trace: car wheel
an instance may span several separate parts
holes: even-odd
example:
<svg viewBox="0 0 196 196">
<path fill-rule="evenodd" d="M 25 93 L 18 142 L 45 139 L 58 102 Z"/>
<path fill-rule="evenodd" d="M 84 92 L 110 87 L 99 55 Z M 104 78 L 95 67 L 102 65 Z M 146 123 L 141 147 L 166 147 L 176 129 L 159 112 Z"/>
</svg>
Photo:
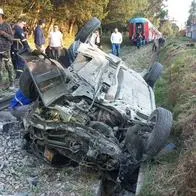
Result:
<svg viewBox="0 0 196 196">
<path fill-rule="evenodd" d="M 95 17 L 92 18 L 92 19 L 88 21 L 78 33 L 76 36 L 75 41 L 79 40 L 79 41 L 83 42 L 83 43 L 87 41 L 87 40 L 95 30 L 99 28 L 101 24 L 100 20 Z"/>
<path fill-rule="evenodd" d="M 153 88 L 156 82 L 159 78 L 161 75 L 163 69 L 163 65 L 160 64 L 160 63 L 156 63 L 154 64 L 149 68 L 148 72 L 144 75 L 144 79 L 148 85 L 152 87 Z"/>
<path fill-rule="evenodd" d="M 145 152 L 147 155 L 147 157 L 151 157 L 154 156 L 161 150 L 170 134 L 172 126 L 172 121 L 173 121 L 171 112 L 163 108 L 157 108 L 156 110 L 152 112 L 151 116 L 149 118 L 148 123 L 150 128 L 149 131 L 149 135 L 146 140 L 145 148 Z"/>
<path fill-rule="evenodd" d="M 68 68 L 70 66 L 69 55 L 68 50 L 65 48 L 64 47 L 61 51 L 61 54 L 58 60 L 64 68 Z"/>
<path fill-rule="evenodd" d="M 21 75 L 19 81 L 19 86 L 21 90 L 25 96 L 33 101 L 35 101 L 37 99 L 38 95 L 38 93 L 31 77 L 28 69 L 25 69 Z"/>
<path fill-rule="evenodd" d="M 91 121 L 89 125 L 90 127 L 94 129 L 99 130 L 99 132 L 103 134 L 107 137 L 111 137 L 114 138 L 114 135 L 111 127 L 106 124 L 102 122 L 96 121 Z"/>
<path fill-rule="evenodd" d="M 79 47 L 81 42 L 84 43 L 85 43 L 95 30 L 99 28 L 101 24 L 100 20 L 99 20 L 95 17 L 92 18 L 92 19 L 87 22 L 84 26 L 78 33 L 76 36 L 75 41 L 69 48 L 68 51 L 68 55 L 70 63 L 71 64 L 75 59 L 77 55 L 77 50 Z"/>
<path fill-rule="evenodd" d="M 81 42 L 79 41 L 80 40 L 76 41 L 69 47 L 68 52 L 69 63 L 71 66 L 71 62 L 72 64 L 75 59 L 77 55 L 77 50 L 79 47 Z"/>
</svg>

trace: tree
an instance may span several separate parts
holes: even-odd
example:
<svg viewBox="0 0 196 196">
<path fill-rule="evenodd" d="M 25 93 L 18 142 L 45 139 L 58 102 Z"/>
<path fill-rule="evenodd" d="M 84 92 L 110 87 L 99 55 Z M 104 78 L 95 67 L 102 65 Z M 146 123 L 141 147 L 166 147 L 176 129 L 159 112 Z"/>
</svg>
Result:
<svg viewBox="0 0 196 196">
<path fill-rule="evenodd" d="M 94 16 L 98 17 L 101 20 L 105 18 L 107 14 L 107 12 L 106 8 L 109 1 L 110 0 L 81 0 L 78 2 L 77 0 L 73 0 L 72 2 L 66 5 L 68 10 L 69 10 L 68 18 L 70 25 L 70 27 L 69 32 L 72 33 L 71 28 L 72 30 L 73 25 L 76 24 L 79 26 L 81 26 L 87 21 Z"/>
<path fill-rule="evenodd" d="M 162 25 L 159 30 L 164 34 L 162 35 L 171 36 L 176 35 L 176 34 L 179 30 L 179 29 L 176 24 L 173 24 L 169 21 L 165 21 Z"/>
<path fill-rule="evenodd" d="M 168 14 L 168 9 L 167 11 L 165 2 L 168 0 L 148 0 L 148 4 L 145 10 L 144 9 L 145 15 L 154 25 L 158 27 L 160 25 L 160 21 L 166 18 Z"/>
<path fill-rule="evenodd" d="M 191 6 L 189 12 L 189 16 L 187 21 L 187 25 L 189 26 L 193 24 L 196 24 L 196 0 L 193 0 L 191 4 Z"/>
<path fill-rule="evenodd" d="M 142 0 L 138 1 L 134 0 L 124 0 L 120 1 L 116 0 L 110 0 L 107 8 L 108 12 L 108 15 L 105 21 L 107 23 L 117 22 L 122 23 L 127 23 L 127 21 L 135 15 L 140 14 L 142 14 L 142 11 L 147 4 L 147 0 Z"/>
<path fill-rule="evenodd" d="M 130 18 L 139 17 L 145 17 L 149 19 L 155 26 L 159 26 L 159 21 L 166 16 L 167 16 L 167 11 L 165 7 L 165 0 L 142 0 L 138 1 L 134 0 L 120 0 L 122 1 L 114 0 L 110 0 L 108 6 L 108 15 L 104 21 L 104 24 L 116 24 L 119 26 L 123 26 L 123 24 L 127 24 L 127 23 Z"/>
<path fill-rule="evenodd" d="M 135 17 L 146 17 L 150 19 L 154 24 L 159 24 L 159 19 L 164 17 L 167 13 L 164 9 L 164 0 L 103 0 L 42 0 L 1 0 L 1 4 L 5 11 L 9 21 L 15 23 L 18 18 L 25 16 L 28 21 L 28 25 L 33 30 L 39 19 L 44 18 L 47 20 L 47 24 L 46 31 L 49 32 L 54 23 L 58 23 L 64 30 L 70 34 L 74 34 L 86 21 L 95 16 L 102 20 L 104 24 L 108 25 L 111 24 L 118 24 L 119 26 L 126 27 L 129 19 Z"/>
</svg>

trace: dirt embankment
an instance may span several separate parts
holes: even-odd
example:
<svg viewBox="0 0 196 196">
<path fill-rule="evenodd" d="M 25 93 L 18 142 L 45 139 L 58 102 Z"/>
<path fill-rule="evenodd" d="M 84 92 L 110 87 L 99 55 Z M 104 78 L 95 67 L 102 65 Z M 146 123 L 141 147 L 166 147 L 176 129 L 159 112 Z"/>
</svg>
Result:
<svg viewBox="0 0 196 196">
<path fill-rule="evenodd" d="M 157 86 L 156 95 L 159 104 L 172 110 L 174 115 L 174 125 L 172 139 L 177 146 L 176 150 L 161 158 L 156 159 L 154 162 L 149 164 L 148 170 L 146 176 L 146 181 L 141 195 L 153 195 L 166 196 L 170 195 L 183 196 L 192 196 L 196 195 L 196 175 L 195 177 L 196 169 L 196 45 L 190 45 L 188 40 L 184 38 L 180 38 L 168 41 L 166 46 L 160 53 L 160 62 L 165 65 L 165 73 L 163 77 L 159 82 Z"/>
</svg>

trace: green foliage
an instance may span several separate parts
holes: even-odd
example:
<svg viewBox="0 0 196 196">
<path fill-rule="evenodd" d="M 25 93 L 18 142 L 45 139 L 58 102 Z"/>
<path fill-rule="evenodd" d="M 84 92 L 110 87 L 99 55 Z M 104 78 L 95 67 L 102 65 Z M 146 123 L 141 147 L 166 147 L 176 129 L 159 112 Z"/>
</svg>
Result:
<svg viewBox="0 0 196 196">
<path fill-rule="evenodd" d="M 154 25 L 158 27 L 161 19 L 165 18 L 166 15 L 167 17 L 167 10 L 165 9 L 164 2 L 166 0 L 142 0 L 138 1 L 134 0 L 124 0 L 120 1 L 116 0 L 110 0 L 107 9 L 108 10 L 108 14 L 103 23 L 107 26 L 109 25 L 111 29 L 117 26 L 121 28 L 126 27 L 127 25 L 127 21 L 132 18 L 137 17 L 145 17 L 149 19 Z"/>
<path fill-rule="evenodd" d="M 64 28 L 70 35 L 84 24 L 86 21 L 95 16 L 104 21 L 106 25 L 115 23 L 125 27 L 129 19 L 133 17 L 140 16 L 149 18 L 152 22 L 158 25 L 161 18 L 162 18 L 168 13 L 164 8 L 164 4 L 162 3 L 166 0 L 142 0 L 138 1 L 134 0 L 80 0 L 81 1 L 75 0 L 5 0 L 1 5 L 5 11 L 8 17 L 8 21 L 15 23 L 18 18 L 25 17 L 28 21 L 30 28 L 33 29 L 40 18 L 44 18 L 47 19 L 47 31 L 49 31 L 54 23 L 57 23 L 66 28 Z"/>
<path fill-rule="evenodd" d="M 178 33 L 179 29 L 176 24 L 173 24 L 169 21 L 167 21 L 163 23 L 160 28 L 160 33 L 161 31 L 164 35 L 169 36 L 174 36 Z"/>
<path fill-rule="evenodd" d="M 194 0 L 193 0 L 191 4 L 191 6 L 189 12 L 189 17 L 187 23 L 187 25 L 196 24 L 196 1 Z"/>
<path fill-rule="evenodd" d="M 170 194 L 173 190 L 173 184 L 171 183 L 172 179 L 171 175 L 172 176 L 175 170 L 176 166 L 178 162 L 179 155 L 179 151 L 174 151 L 156 158 L 155 158 L 154 162 L 150 162 L 146 164 L 144 178 L 144 183 L 140 192 L 139 196 L 163 196 L 170 195 Z"/>
<path fill-rule="evenodd" d="M 148 1 L 146 0 L 134 1 L 136 0 L 124 0 L 120 1 L 116 0 L 110 0 L 108 7 L 108 16 L 106 20 L 106 24 L 108 22 L 113 23 L 111 22 L 127 23 L 128 20 L 134 16 L 139 15 L 143 15 L 143 11 L 144 9 L 147 5 Z"/>
<path fill-rule="evenodd" d="M 157 84 L 158 90 L 156 93 L 159 103 L 170 108 L 174 115 L 174 122 L 173 135 L 176 136 L 176 139 L 180 138 L 180 146 L 177 147 L 178 150 L 172 152 L 160 159 L 155 160 L 157 164 L 150 163 L 147 167 L 145 174 L 145 180 L 141 195 L 141 196 L 166 195 L 175 195 L 184 196 L 195 195 L 192 190 L 196 189 L 196 183 L 195 173 L 196 169 L 195 165 L 196 139 L 195 129 L 196 125 L 196 90 L 195 86 L 196 78 L 195 70 L 196 60 L 196 46 L 188 46 L 189 40 L 177 37 L 179 39 L 168 39 L 166 47 L 160 51 L 161 63 L 165 65 L 165 71 L 164 78 Z"/>
</svg>

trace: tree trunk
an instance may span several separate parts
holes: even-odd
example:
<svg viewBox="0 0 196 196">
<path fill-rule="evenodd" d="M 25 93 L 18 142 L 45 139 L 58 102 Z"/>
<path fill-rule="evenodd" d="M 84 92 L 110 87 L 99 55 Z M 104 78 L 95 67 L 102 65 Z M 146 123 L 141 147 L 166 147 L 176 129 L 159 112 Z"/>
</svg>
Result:
<svg viewBox="0 0 196 196">
<path fill-rule="evenodd" d="M 73 33 L 73 28 L 76 21 L 76 18 L 73 18 L 70 22 L 69 28 L 69 32 L 68 32 L 71 36 Z"/>
<path fill-rule="evenodd" d="M 39 16 L 41 10 L 41 6 L 39 5 L 38 4 L 37 8 L 34 18 L 34 19 L 31 24 L 31 28 L 34 30 L 35 27 L 38 22 Z"/>
</svg>

